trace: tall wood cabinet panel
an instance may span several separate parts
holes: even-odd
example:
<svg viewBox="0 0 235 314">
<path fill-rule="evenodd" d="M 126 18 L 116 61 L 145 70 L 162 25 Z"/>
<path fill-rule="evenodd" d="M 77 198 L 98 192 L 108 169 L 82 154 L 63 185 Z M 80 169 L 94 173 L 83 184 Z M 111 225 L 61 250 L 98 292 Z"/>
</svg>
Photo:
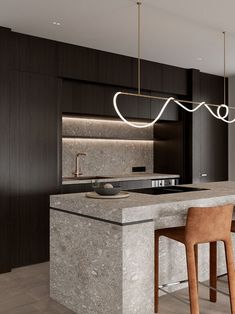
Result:
<svg viewBox="0 0 235 314">
<path fill-rule="evenodd" d="M 0 135 L 1 133 L 0 142 L 0 273 L 7 272 L 11 270 L 11 223 L 10 200 L 10 181 L 9 172 L 10 168 L 9 161 L 9 134 L 10 130 L 9 121 L 10 117 L 9 98 L 10 95 L 9 90 L 9 78 L 10 50 L 10 39 L 11 33 L 9 29 L 0 27 L 0 41 L 1 45 L 0 54 Z"/>
<path fill-rule="evenodd" d="M 168 65 L 162 65 L 163 69 L 162 70 L 162 92 L 165 93 L 173 94 L 178 95 L 187 95 L 188 93 L 187 74 L 187 70 L 182 68 L 177 67 Z"/>
<path fill-rule="evenodd" d="M 12 35 L 12 69 L 19 71 L 32 72 L 40 74 L 54 75 L 55 77 L 57 74 L 57 47 L 55 41 L 45 39 L 13 32 Z"/>
<path fill-rule="evenodd" d="M 23 72 L 12 72 L 11 75 L 11 147 L 10 151 L 11 159 L 10 175 L 11 181 L 11 207 L 13 218 L 13 232 L 12 266 L 17 267 L 47 261 L 49 258 L 49 195 L 58 192 L 59 181 L 58 168 L 58 138 L 59 134 L 58 129 L 59 121 L 57 95 L 58 97 L 58 83 L 57 79 L 50 76 L 46 76 Z"/>
<path fill-rule="evenodd" d="M 129 118 L 150 119 L 150 99 L 146 98 L 139 97 L 133 96 L 120 95 L 117 102 L 118 106 L 119 109 L 123 116 Z M 132 89 L 123 89 L 121 90 L 125 92 L 136 93 L 136 91 Z M 149 96 L 149 92 L 145 91 L 143 93 Z M 111 104 L 113 105 L 113 100 Z"/>
<path fill-rule="evenodd" d="M 101 85 L 72 80 L 63 80 L 62 85 L 62 99 L 61 104 L 62 112 L 82 114 L 104 115 L 104 87 Z"/>
<path fill-rule="evenodd" d="M 179 118 L 179 112 L 178 107 L 174 102 L 170 102 L 164 111 L 164 112 L 161 116 L 160 120 L 173 121 L 177 121 Z M 158 115 L 163 107 L 166 101 L 167 100 L 151 99 L 151 114 L 150 112 L 151 119 L 155 119 Z M 165 98 L 173 97 L 177 98 L 178 97 L 172 94 L 170 95 L 157 93 L 155 92 L 151 92 L 151 96 L 157 96 Z"/>
<path fill-rule="evenodd" d="M 9 28 L 1 27 L 0 28 L 0 66 L 0 70 L 8 71 L 10 64 L 11 58 L 11 44 L 10 46 L 11 40 L 11 31 Z"/>
<path fill-rule="evenodd" d="M 151 91 L 162 91 L 162 77 L 163 65 L 159 63 L 143 60 L 141 60 L 141 89 L 143 89 Z M 134 87 L 137 88 L 138 84 L 138 60 L 134 58 L 133 65 L 133 77 Z"/>
<path fill-rule="evenodd" d="M 100 51 L 98 53 L 98 83 L 113 85 L 118 86 L 133 87 L 133 58 L 125 56 L 106 52 Z"/>
<path fill-rule="evenodd" d="M 200 129 L 198 129 L 198 139 L 200 142 L 200 171 L 199 178 L 200 182 L 227 180 L 228 176 L 228 125 L 225 123 L 215 118 L 209 113 L 207 109 L 203 108 L 200 112 Z M 223 78 L 218 76 L 202 73 L 200 75 L 200 83 L 201 101 L 205 101 L 208 103 L 223 104 Z"/>
<path fill-rule="evenodd" d="M 0 135 L 1 133 L 0 142 L 0 273 L 7 272 L 11 270 L 11 225 L 10 202 L 10 197 L 9 192 L 10 188 L 9 167 L 9 133 L 10 129 L 9 124 L 9 94 L 8 75 L 8 71 L 0 70 Z"/>
<path fill-rule="evenodd" d="M 81 80 L 97 82 L 98 80 L 98 51 L 96 50 L 78 46 L 62 43 L 57 43 L 58 51 L 58 58 L 59 76 L 66 78 L 76 79 Z"/>
<path fill-rule="evenodd" d="M 183 126 L 182 122 L 177 122 L 168 121 L 164 122 L 159 122 L 155 124 L 154 129 L 154 136 L 155 140 L 154 145 L 154 172 L 158 172 L 172 174 L 179 174 L 181 178 L 181 182 L 184 182 L 185 173 L 184 172 L 184 155 Z"/>
<path fill-rule="evenodd" d="M 115 93 L 119 91 L 128 92 L 135 92 L 135 90 L 113 86 L 97 84 L 94 84 L 86 82 L 71 80 L 63 80 L 62 89 L 62 94 L 61 107 L 63 112 L 69 113 L 73 113 L 89 115 L 99 115 L 111 117 L 118 117 L 114 109 L 113 104 L 113 98 Z M 142 98 L 120 95 L 118 98 L 118 106 L 123 115 L 128 118 L 143 118 L 150 119 L 150 100 Z"/>
</svg>

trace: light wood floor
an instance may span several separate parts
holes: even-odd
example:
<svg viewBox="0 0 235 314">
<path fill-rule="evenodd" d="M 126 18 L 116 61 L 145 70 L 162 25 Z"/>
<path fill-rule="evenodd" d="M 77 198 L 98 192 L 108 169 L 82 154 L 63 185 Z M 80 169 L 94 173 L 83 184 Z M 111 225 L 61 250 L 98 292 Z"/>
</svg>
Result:
<svg viewBox="0 0 235 314">
<path fill-rule="evenodd" d="M 71 314 L 73 313 L 49 298 L 49 274 L 48 263 L 40 264 L 16 269 L 9 273 L 0 275 L 0 314 L 32 314 L 36 313 L 49 314 Z M 208 301 L 208 290 L 205 288 L 200 286 L 200 303 L 201 309 L 200 314 L 230 314 L 229 300 L 226 296 L 218 295 L 218 303 L 213 304 Z M 167 296 L 160 297 L 160 314 L 189 314 L 189 306 Z M 188 293 L 186 288 L 176 293 L 176 295 L 188 300 Z M 226 278 L 219 282 L 220 288 L 227 292 L 227 285 Z"/>
</svg>

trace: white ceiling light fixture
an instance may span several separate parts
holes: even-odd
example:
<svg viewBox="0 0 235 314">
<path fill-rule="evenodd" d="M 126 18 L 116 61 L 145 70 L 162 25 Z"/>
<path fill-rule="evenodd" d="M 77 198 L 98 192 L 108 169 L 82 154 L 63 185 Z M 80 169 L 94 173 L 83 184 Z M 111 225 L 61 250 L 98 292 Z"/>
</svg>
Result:
<svg viewBox="0 0 235 314">
<path fill-rule="evenodd" d="M 140 27 L 141 17 L 140 12 L 141 2 L 139 1 L 137 2 L 138 14 L 138 93 L 129 93 L 120 91 L 116 93 L 113 98 L 113 104 L 116 112 L 122 121 L 131 126 L 137 128 L 145 128 L 150 126 L 157 122 L 161 117 L 164 112 L 167 108 L 170 102 L 172 102 L 176 104 L 180 107 L 187 111 L 192 113 L 199 109 L 203 106 L 207 108 L 207 109 L 214 117 L 227 123 L 231 123 L 235 122 L 235 118 L 232 120 L 228 120 L 229 113 L 230 109 L 235 111 L 235 107 L 229 107 L 226 103 L 226 34 L 227 33 L 223 32 L 224 42 L 224 103 L 220 105 L 212 104 L 208 104 L 205 102 L 196 102 L 184 100 L 178 100 L 172 97 L 166 98 L 164 97 L 152 96 L 141 94 L 141 78 L 140 42 L 141 33 Z M 152 122 L 143 124 L 144 123 L 132 122 L 128 121 L 121 113 L 119 109 L 117 104 L 117 100 L 120 95 L 131 96 L 152 99 L 165 100 L 165 102 L 161 109 L 159 113 L 156 117 Z M 190 109 L 182 103 L 190 104 L 196 107 Z M 211 107 L 217 107 L 216 113 L 213 111 Z"/>
</svg>

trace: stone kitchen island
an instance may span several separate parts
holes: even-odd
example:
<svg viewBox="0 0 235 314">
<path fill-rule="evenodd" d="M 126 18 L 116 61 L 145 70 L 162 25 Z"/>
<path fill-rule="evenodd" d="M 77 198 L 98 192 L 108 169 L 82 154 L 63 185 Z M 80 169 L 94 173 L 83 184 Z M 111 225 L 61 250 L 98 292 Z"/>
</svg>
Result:
<svg viewBox="0 0 235 314">
<path fill-rule="evenodd" d="M 214 206 L 229 203 L 235 204 L 235 182 L 217 182 L 189 185 L 188 186 L 208 189 L 207 190 L 173 194 L 157 195 L 151 195 L 131 192 L 129 198 L 117 200 L 88 199 L 84 193 L 57 195 L 51 196 L 50 203 L 50 294 L 52 298 L 76 313 L 83 314 L 154 314 L 154 230 L 169 227 L 185 225 L 186 217 L 188 208 L 192 206 Z M 184 249 L 182 245 L 162 238 L 160 245 L 160 284 L 182 280 L 187 278 Z M 208 280 L 208 244 L 202 244 L 199 251 L 199 280 Z M 225 260 L 219 249 L 218 260 L 220 274 L 225 272 Z"/>
</svg>

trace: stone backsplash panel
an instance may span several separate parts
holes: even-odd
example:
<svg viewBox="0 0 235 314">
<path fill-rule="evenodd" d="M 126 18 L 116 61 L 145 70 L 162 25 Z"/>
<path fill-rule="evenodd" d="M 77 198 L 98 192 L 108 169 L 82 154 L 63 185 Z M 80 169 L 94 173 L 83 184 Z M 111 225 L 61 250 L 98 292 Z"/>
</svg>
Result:
<svg viewBox="0 0 235 314">
<path fill-rule="evenodd" d="M 153 141 L 149 140 L 153 137 L 153 128 L 137 129 L 129 126 L 120 121 L 101 120 L 95 119 L 63 118 L 63 123 L 62 160 L 62 173 L 63 177 L 68 177 L 72 175 L 75 170 L 76 154 L 80 152 L 84 152 L 88 155 L 80 157 L 80 163 L 82 172 L 84 176 L 111 175 L 124 175 L 132 173 L 132 167 L 146 167 L 146 172 L 153 173 Z M 67 138 L 70 136 L 78 138 Z"/>
</svg>

